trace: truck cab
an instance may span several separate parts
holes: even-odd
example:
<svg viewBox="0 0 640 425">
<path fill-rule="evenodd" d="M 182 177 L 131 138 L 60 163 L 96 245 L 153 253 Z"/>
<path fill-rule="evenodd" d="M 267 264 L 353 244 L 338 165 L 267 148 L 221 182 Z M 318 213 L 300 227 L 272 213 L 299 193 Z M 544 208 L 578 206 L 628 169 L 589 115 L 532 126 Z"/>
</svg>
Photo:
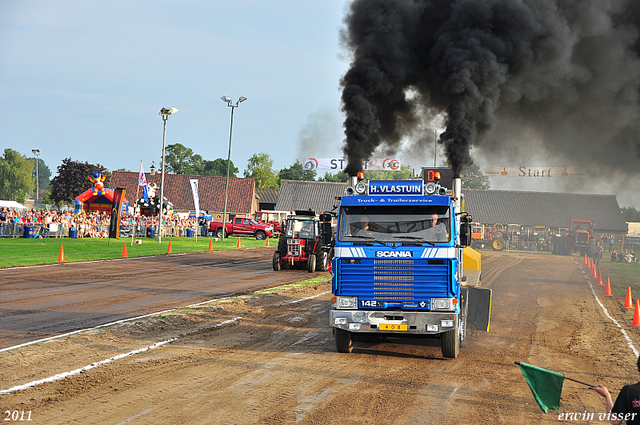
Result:
<svg viewBox="0 0 640 425">
<path fill-rule="evenodd" d="M 456 358 L 460 347 L 466 344 L 468 292 L 463 286 L 463 248 L 471 242 L 471 217 L 460 211 L 460 198 L 453 195 L 452 191 L 437 184 L 424 184 L 419 180 L 403 181 L 370 181 L 347 191 L 339 203 L 337 233 L 332 264 L 332 307 L 329 320 L 334 332 L 338 352 L 348 353 L 352 351 L 354 340 L 360 336 L 439 338 L 443 357 Z"/>
</svg>

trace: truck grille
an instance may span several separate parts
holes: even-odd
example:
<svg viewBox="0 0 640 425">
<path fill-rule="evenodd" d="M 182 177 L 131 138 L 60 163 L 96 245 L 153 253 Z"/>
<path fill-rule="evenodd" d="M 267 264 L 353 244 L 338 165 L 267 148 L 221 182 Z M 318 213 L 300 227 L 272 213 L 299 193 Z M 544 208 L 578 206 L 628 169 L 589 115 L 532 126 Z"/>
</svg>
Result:
<svg viewBox="0 0 640 425">
<path fill-rule="evenodd" d="M 392 303 L 412 305 L 416 302 L 425 301 L 432 297 L 447 297 L 453 295 L 450 290 L 452 271 L 451 261 L 447 260 L 413 259 L 375 259 L 365 258 L 355 263 L 343 261 L 338 262 L 338 271 L 340 290 L 340 296 L 358 296 L 362 299 L 366 299 Z"/>
</svg>

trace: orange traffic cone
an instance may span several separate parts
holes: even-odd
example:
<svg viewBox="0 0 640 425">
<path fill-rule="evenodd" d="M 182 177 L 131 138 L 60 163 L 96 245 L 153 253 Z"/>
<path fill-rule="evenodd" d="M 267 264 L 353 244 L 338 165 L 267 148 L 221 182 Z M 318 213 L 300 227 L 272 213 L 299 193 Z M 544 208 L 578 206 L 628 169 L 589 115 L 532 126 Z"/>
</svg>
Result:
<svg viewBox="0 0 640 425">
<path fill-rule="evenodd" d="M 632 308 L 632 301 L 631 288 L 629 285 L 627 292 L 625 302 L 623 308 L 626 309 Z"/>
<path fill-rule="evenodd" d="M 592 276 L 593 278 L 597 278 L 597 272 L 595 264 L 594 263 L 591 270 L 592 272 Z"/>
<path fill-rule="evenodd" d="M 588 263 L 588 258 L 586 254 L 585 253 L 584 258 L 583 264 L 587 265 Z"/>
<path fill-rule="evenodd" d="M 213 251 L 212 240 L 211 238 L 210 241 L 208 249 L 209 251 Z"/>
<path fill-rule="evenodd" d="M 167 253 L 172 253 L 172 243 L 170 239 L 169 242 Z"/>
<path fill-rule="evenodd" d="M 63 246 L 62 244 L 59 253 L 58 262 L 65 262 L 65 258 L 64 253 Z"/>
<path fill-rule="evenodd" d="M 636 299 L 636 304 L 634 312 L 633 321 L 631 326 L 634 327 L 639 327 L 640 325 L 640 300 Z"/>
<path fill-rule="evenodd" d="M 610 282 L 609 277 L 607 280 L 607 283 L 605 287 L 605 291 L 604 295 L 607 296 L 612 296 Z"/>
<path fill-rule="evenodd" d="M 597 284 L 599 285 L 603 285 L 603 283 L 601 275 L 601 271 L 599 269 L 598 271 Z"/>
<path fill-rule="evenodd" d="M 126 258 L 127 258 L 127 251 L 126 242 L 123 246 L 122 254 L 121 257 Z"/>
<path fill-rule="evenodd" d="M 264 246 L 269 247 L 270 247 L 269 238 L 267 235 L 266 241 L 266 245 Z"/>
<path fill-rule="evenodd" d="M 240 239 L 239 237 L 237 243 L 237 248 L 241 248 L 241 244 Z"/>
</svg>

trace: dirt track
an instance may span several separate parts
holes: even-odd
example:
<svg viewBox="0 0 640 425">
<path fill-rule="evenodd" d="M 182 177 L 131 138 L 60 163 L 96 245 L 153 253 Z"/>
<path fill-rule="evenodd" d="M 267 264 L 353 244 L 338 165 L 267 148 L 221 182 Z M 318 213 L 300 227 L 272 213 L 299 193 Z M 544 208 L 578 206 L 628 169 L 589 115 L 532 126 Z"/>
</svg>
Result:
<svg viewBox="0 0 640 425">
<path fill-rule="evenodd" d="M 40 344 L 0 353 L 1 390 L 70 371 L 159 343 L 156 347 L 120 358 L 65 378 L 0 395 L 1 411 L 31 411 L 32 423 L 167 424 L 186 423 L 215 424 L 346 423 L 379 424 L 517 424 L 558 423 L 558 412 L 540 413 L 518 368 L 512 362 L 519 360 L 558 371 L 585 382 L 606 384 L 615 394 L 625 383 L 638 380 L 633 368 L 636 359 L 618 328 L 606 317 L 594 298 L 578 257 L 489 253 L 483 256 L 483 286 L 493 288 L 493 310 L 490 333 L 472 332 L 458 359 L 443 359 L 437 343 L 416 341 L 358 342 L 353 354 L 337 354 L 327 316 L 331 288 L 329 282 L 259 295 L 247 296 L 86 332 Z M 583 386 L 565 380 L 560 412 L 604 412 L 604 400 Z M 593 286 L 597 295 L 612 315 L 625 327 L 637 348 L 640 344 L 637 328 L 630 328 L 633 311 L 621 310 L 622 300 L 603 299 L 601 286 Z M 264 286 L 264 275 L 302 275 L 306 272 L 273 272 L 267 267 L 256 271 L 256 287 Z M 192 264 L 179 278 L 189 281 L 191 273 L 203 273 L 202 266 Z M 141 273 L 137 285 L 145 284 Z M 217 271 L 213 265 L 206 272 Z"/>
</svg>

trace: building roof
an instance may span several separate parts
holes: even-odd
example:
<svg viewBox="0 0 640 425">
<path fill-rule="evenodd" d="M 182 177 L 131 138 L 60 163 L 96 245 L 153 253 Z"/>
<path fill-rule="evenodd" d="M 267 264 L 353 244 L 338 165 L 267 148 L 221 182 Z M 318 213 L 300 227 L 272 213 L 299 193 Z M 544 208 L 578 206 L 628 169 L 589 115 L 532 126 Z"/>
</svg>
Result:
<svg viewBox="0 0 640 425">
<path fill-rule="evenodd" d="M 533 192 L 462 189 L 466 210 L 472 217 L 474 222 L 489 224 L 501 223 L 506 224 L 541 225 L 553 228 L 564 227 L 569 227 L 572 219 L 591 220 L 594 224 L 594 230 L 598 232 L 627 233 L 627 226 L 615 195 L 599 195 Z"/>
<path fill-rule="evenodd" d="M 193 196 L 189 179 L 198 179 L 198 193 L 200 210 L 215 212 L 220 212 L 224 210 L 224 203 L 226 183 L 226 177 L 171 174 L 165 173 L 164 182 L 164 197 L 172 202 L 176 211 L 195 211 Z M 227 204 L 227 211 L 233 214 L 252 214 L 252 207 L 255 183 L 254 179 L 230 177 Z M 136 192 L 139 173 L 135 172 L 129 172 L 113 171 L 109 185 L 113 188 L 121 187 L 126 189 L 126 195 L 128 199 L 134 199 Z M 155 174 L 145 173 L 148 185 L 155 181 L 158 187 L 158 195 L 160 194 L 161 174 Z M 139 197 L 143 196 L 140 191 Z"/>
<path fill-rule="evenodd" d="M 262 189 L 256 188 L 255 191 L 260 203 L 276 204 L 279 196 L 279 189 Z"/>
<path fill-rule="evenodd" d="M 283 211 L 298 210 L 311 210 L 317 213 L 332 211 L 334 206 L 338 204 L 335 198 L 343 196 L 348 183 L 304 181 L 282 180 L 279 194 L 275 209 Z"/>
</svg>

